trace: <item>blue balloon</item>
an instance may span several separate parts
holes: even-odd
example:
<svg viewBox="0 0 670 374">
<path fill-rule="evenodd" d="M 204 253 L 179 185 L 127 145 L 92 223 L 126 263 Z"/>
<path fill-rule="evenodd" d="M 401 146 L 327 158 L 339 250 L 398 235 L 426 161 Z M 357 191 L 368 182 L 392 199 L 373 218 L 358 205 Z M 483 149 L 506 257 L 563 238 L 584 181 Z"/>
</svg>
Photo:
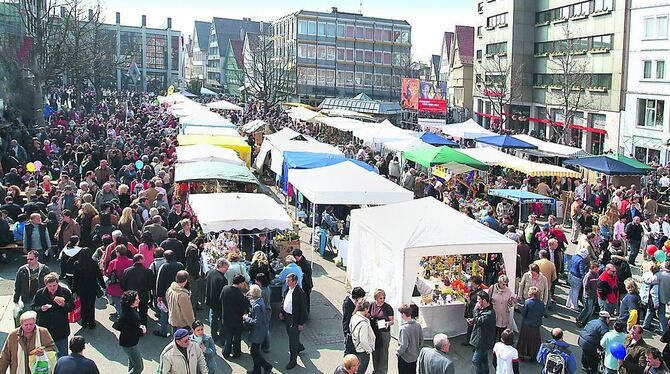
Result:
<svg viewBox="0 0 670 374">
<path fill-rule="evenodd" d="M 609 346 L 610 353 L 618 360 L 623 360 L 626 356 L 626 349 L 621 343 L 617 342 L 615 342 Z"/>
<path fill-rule="evenodd" d="M 138 169 L 142 169 L 144 165 L 143 161 L 139 160 L 138 159 L 135 163 L 136 168 Z"/>
</svg>

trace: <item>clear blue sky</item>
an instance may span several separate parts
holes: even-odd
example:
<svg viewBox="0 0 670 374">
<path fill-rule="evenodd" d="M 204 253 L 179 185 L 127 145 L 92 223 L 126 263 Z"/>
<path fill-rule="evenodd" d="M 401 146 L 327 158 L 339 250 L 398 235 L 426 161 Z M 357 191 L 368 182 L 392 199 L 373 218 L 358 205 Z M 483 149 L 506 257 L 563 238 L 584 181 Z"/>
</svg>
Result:
<svg viewBox="0 0 670 374">
<path fill-rule="evenodd" d="M 156 27 L 164 23 L 167 17 L 173 17 L 173 29 L 177 29 L 186 35 L 192 34 L 194 20 L 210 21 L 212 17 L 240 18 L 247 17 L 260 21 L 272 21 L 279 17 L 301 9 L 320 11 L 330 11 L 331 7 L 337 6 L 340 11 L 358 12 L 361 0 L 316 1 L 294 0 L 243 0 L 239 1 L 219 0 L 103 0 L 106 8 L 106 22 L 114 23 L 115 12 L 121 12 L 121 24 L 140 25 L 142 13 L 147 15 L 149 27 Z M 440 54 L 441 38 L 444 31 L 453 31 L 455 24 L 474 26 L 476 18 L 476 0 L 362 0 L 363 15 L 402 19 L 406 19 L 412 26 L 413 53 L 416 59 L 427 62 L 432 54 Z"/>
</svg>

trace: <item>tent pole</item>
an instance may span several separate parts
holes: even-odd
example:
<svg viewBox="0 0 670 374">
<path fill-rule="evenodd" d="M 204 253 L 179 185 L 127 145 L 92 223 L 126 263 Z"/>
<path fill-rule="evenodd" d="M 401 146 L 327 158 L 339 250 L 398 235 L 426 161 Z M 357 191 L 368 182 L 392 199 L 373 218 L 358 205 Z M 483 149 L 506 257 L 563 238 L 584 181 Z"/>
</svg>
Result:
<svg viewBox="0 0 670 374">
<path fill-rule="evenodd" d="M 317 204 L 313 203 L 312 212 L 312 234 L 311 245 L 314 250 L 313 244 L 314 246 L 315 232 L 315 224 L 316 216 L 315 218 L 316 212 L 316 205 Z M 312 251 L 312 263 L 313 263 L 315 258 L 314 251 L 313 249 Z"/>
<path fill-rule="evenodd" d="M 520 226 L 522 222 L 522 210 L 523 204 L 521 200 L 519 200 L 519 222 L 518 226 Z"/>
</svg>

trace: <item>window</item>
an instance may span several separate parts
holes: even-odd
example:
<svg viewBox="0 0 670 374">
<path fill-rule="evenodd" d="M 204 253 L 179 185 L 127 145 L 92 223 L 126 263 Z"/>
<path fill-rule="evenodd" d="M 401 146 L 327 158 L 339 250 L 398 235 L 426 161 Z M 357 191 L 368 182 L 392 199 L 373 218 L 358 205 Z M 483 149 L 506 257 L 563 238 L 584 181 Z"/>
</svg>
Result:
<svg viewBox="0 0 670 374">
<path fill-rule="evenodd" d="M 638 161 L 649 164 L 656 163 L 660 162 L 660 150 L 636 146 L 635 145 L 634 156 Z"/>
<path fill-rule="evenodd" d="M 354 51 L 353 49 L 347 48 L 346 51 L 346 61 L 354 61 Z"/>
<path fill-rule="evenodd" d="M 363 39 L 365 35 L 365 31 L 364 27 L 360 26 L 357 26 L 356 29 L 356 38 L 359 39 Z"/>
<path fill-rule="evenodd" d="M 507 13 L 503 13 L 501 14 L 495 15 L 487 18 L 487 27 L 492 28 L 501 25 L 506 25 L 506 17 Z"/>
<path fill-rule="evenodd" d="M 490 55 L 494 55 L 499 54 L 506 53 L 507 49 L 507 43 L 505 42 L 500 42 L 502 43 L 498 43 L 488 44 L 486 46 L 486 52 L 487 56 Z"/>
<path fill-rule="evenodd" d="M 668 35 L 668 15 L 660 15 L 656 16 L 645 17 L 643 21 L 644 22 L 644 26 L 643 39 L 666 39 Z"/>
<path fill-rule="evenodd" d="M 335 60 L 336 48 L 333 46 L 327 46 L 327 55 L 326 59 L 330 61 L 334 61 Z"/>
<path fill-rule="evenodd" d="M 337 37 L 345 37 L 345 25 L 338 24 L 337 27 Z"/>
<path fill-rule="evenodd" d="M 318 22 L 318 36 L 326 36 L 326 27 L 328 25 L 324 22 Z"/>
<path fill-rule="evenodd" d="M 536 24 L 544 24 L 550 22 L 553 18 L 553 11 L 551 10 L 546 10 L 548 11 L 544 11 L 536 13 Z"/>
<path fill-rule="evenodd" d="M 316 21 L 308 21 L 308 35 L 312 35 L 312 36 L 316 35 L 317 27 Z"/>
<path fill-rule="evenodd" d="M 363 85 L 363 79 L 364 76 L 362 72 L 356 72 L 354 75 L 354 83 L 356 86 L 360 86 Z"/>
<path fill-rule="evenodd" d="M 373 61 L 373 51 L 369 50 L 365 50 L 364 53 L 364 62 L 368 63 L 372 63 Z"/>
<path fill-rule="evenodd" d="M 298 43 L 298 57 L 301 58 L 307 58 L 308 56 L 308 49 L 309 45 L 304 44 L 300 43 L 299 45 Z"/>
<path fill-rule="evenodd" d="M 371 27 L 365 27 L 365 39 L 369 40 L 373 40 L 374 36 L 374 29 Z"/>
<path fill-rule="evenodd" d="M 657 60 L 656 63 L 656 79 L 660 79 L 660 80 L 664 79 L 665 73 L 665 61 L 663 60 Z"/>
<path fill-rule="evenodd" d="M 327 58 L 327 47 L 325 46 L 321 46 L 321 45 L 317 47 L 317 55 L 319 60 L 326 60 Z"/>
<path fill-rule="evenodd" d="M 394 39 L 396 43 L 402 43 L 407 44 L 410 42 L 409 31 L 407 30 L 396 30 L 394 33 L 395 38 Z"/>
<path fill-rule="evenodd" d="M 590 13 L 590 2 L 583 2 L 581 3 L 575 4 L 570 7 L 572 7 L 571 12 L 572 17 L 587 15 Z"/>
<path fill-rule="evenodd" d="M 382 31 L 381 29 L 377 27 L 374 31 L 374 40 L 377 41 L 381 41 L 382 39 Z"/>
<path fill-rule="evenodd" d="M 646 61 L 643 61 L 643 79 L 651 79 L 652 75 L 652 61 L 648 60 L 644 60 Z"/>
<path fill-rule="evenodd" d="M 663 125 L 664 105 L 664 100 L 644 99 L 638 99 L 638 120 L 637 125 L 643 127 L 648 127 L 662 129 Z"/>
<path fill-rule="evenodd" d="M 552 20 L 557 20 L 566 19 L 569 17 L 570 13 L 570 8 L 569 6 L 565 6 L 560 8 L 554 9 L 554 12 Z"/>
<path fill-rule="evenodd" d="M 595 36 L 591 38 L 591 49 L 594 50 L 611 50 L 613 47 L 613 37 L 612 33 L 607 35 Z"/>
<path fill-rule="evenodd" d="M 375 51 L 374 54 L 374 63 L 377 64 L 382 64 L 383 54 L 381 51 Z"/>
<path fill-rule="evenodd" d="M 345 59 L 345 48 L 337 48 L 337 61 L 344 61 Z"/>
<path fill-rule="evenodd" d="M 327 23 L 327 29 L 326 31 L 327 37 L 335 37 L 336 35 L 336 27 L 335 23 Z M 333 84 L 334 82 L 334 75 L 333 77 Z"/>
<path fill-rule="evenodd" d="M 477 6 L 478 10 L 478 13 L 483 13 L 483 2 L 479 2 Z"/>
<path fill-rule="evenodd" d="M 315 85 L 316 83 L 316 69 L 314 68 L 306 68 L 300 67 L 298 71 L 298 84 Z"/>
<path fill-rule="evenodd" d="M 660 16 L 656 18 L 656 37 L 659 38 L 667 38 L 668 32 L 668 17 L 667 15 L 665 16 Z"/>
<path fill-rule="evenodd" d="M 317 69 L 317 85 L 320 86 L 334 87 L 335 85 L 335 71 L 330 69 Z"/>
<path fill-rule="evenodd" d="M 364 50 L 356 50 L 355 53 L 356 56 L 355 61 L 358 62 L 363 62 L 364 60 Z"/>
<path fill-rule="evenodd" d="M 594 12 L 609 10 L 613 10 L 613 0 L 595 0 L 594 3 Z"/>
<path fill-rule="evenodd" d="M 391 65 L 391 52 L 383 52 L 383 64 L 386 65 Z"/>
<path fill-rule="evenodd" d="M 308 21 L 304 20 L 299 20 L 298 23 L 298 34 L 307 35 L 308 33 Z"/>
<path fill-rule="evenodd" d="M 346 31 L 345 36 L 348 38 L 354 38 L 355 31 L 355 27 L 352 25 L 347 25 L 346 27 Z"/>
<path fill-rule="evenodd" d="M 589 87 L 594 88 L 610 89 L 611 87 L 611 74 L 592 74 L 590 78 L 590 82 Z"/>
<path fill-rule="evenodd" d="M 476 56 L 477 60 L 481 60 L 482 56 L 482 50 L 477 50 L 476 52 Z"/>
<path fill-rule="evenodd" d="M 478 26 L 477 29 L 477 36 L 480 37 L 482 36 L 482 26 Z"/>
<path fill-rule="evenodd" d="M 365 73 L 364 76 L 364 86 L 371 87 L 372 85 L 373 78 L 373 74 L 369 73 Z"/>
</svg>

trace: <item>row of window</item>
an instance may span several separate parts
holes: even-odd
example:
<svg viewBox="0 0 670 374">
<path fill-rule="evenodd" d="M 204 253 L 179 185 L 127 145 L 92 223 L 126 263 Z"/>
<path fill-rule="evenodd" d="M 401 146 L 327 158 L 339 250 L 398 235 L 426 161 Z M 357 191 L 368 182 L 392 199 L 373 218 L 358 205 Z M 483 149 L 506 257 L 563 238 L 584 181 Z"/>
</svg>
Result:
<svg viewBox="0 0 670 374">
<path fill-rule="evenodd" d="M 582 88 L 597 88 L 610 89 L 612 79 L 611 74 L 592 74 L 583 83 Z M 561 74 L 534 74 L 533 81 L 534 86 L 545 87 L 555 85 L 562 85 L 563 79 Z"/>
<path fill-rule="evenodd" d="M 347 24 L 310 20 L 298 20 L 298 34 L 313 36 L 353 38 L 363 40 L 401 43 L 410 44 L 410 31 L 407 29 L 395 29 L 390 26 L 382 26 L 378 25 L 372 26 L 360 26 L 352 24 Z"/>
<path fill-rule="evenodd" d="M 489 55 L 493 55 L 502 54 L 507 52 L 507 42 L 502 42 L 498 43 L 494 43 L 488 44 L 486 46 L 486 54 Z M 480 54 L 477 55 L 478 59 L 482 59 L 481 58 Z"/>
<path fill-rule="evenodd" d="M 502 25 L 507 25 L 507 19 L 506 21 L 507 13 L 503 13 L 501 14 L 495 15 L 487 18 L 487 22 L 486 26 L 490 28 L 496 27 Z"/>
<path fill-rule="evenodd" d="M 658 15 L 656 16 L 650 16 L 644 18 L 644 26 L 643 39 L 667 39 L 668 35 L 668 15 Z"/>
<path fill-rule="evenodd" d="M 330 46 L 303 44 L 298 44 L 298 52 L 297 54 L 299 58 L 303 58 L 324 60 L 335 61 L 336 49 L 334 46 Z"/>
<path fill-rule="evenodd" d="M 605 11 L 613 9 L 614 0 L 592 0 L 552 9 L 536 13 L 536 24 L 540 24 L 547 23 L 552 21 L 566 19 L 581 16 L 587 16 L 594 13 Z"/>
<path fill-rule="evenodd" d="M 299 67 L 297 80 L 299 84 L 317 86 L 336 87 L 369 87 L 382 88 L 387 90 L 400 86 L 400 76 L 393 76 L 386 74 L 378 74 L 347 71 L 337 71 L 330 69 L 324 69 L 304 67 Z"/>
<path fill-rule="evenodd" d="M 650 60 L 643 60 L 643 79 L 648 79 L 665 80 L 665 60 L 658 60 L 654 61 Z M 654 62 L 656 65 L 654 71 L 653 67 Z"/>
<path fill-rule="evenodd" d="M 553 41 L 535 43 L 535 54 L 538 55 L 559 52 L 563 53 L 569 50 L 573 52 L 585 52 L 588 50 L 611 50 L 613 47 L 613 34 L 606 35 L 603 35 L 579 38 L 567 40 L 566 39 Z"/>
</svg>

